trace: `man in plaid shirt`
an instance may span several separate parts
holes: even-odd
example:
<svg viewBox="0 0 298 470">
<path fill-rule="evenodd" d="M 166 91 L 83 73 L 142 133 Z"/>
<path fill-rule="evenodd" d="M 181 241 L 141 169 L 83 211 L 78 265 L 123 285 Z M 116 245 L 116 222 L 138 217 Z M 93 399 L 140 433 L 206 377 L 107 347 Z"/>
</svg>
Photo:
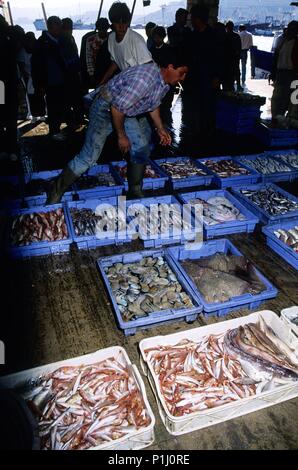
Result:
<svg viewBox="0 0 298 470">
<path fill-rule="evenodd" d="M 60 202 L 62 196 L 69 186 L 92 166 L 95 165 L 101 153 L 108 136 L 114 129 L 117 135 L 119 149 L 124 155 L 129 152 L 131 162 L 144 164 L 148 161 L 150 154 L 150 148 L 149 141 L 146 135 L 147 129 L 142 126 L 142 119 L 138 119 L 146 113 L 150 115 L 160 139 L 161 145 L 171 145 L 171 138 L 164 127 L 160 117 L 159 107 L 162 100 L 169 89 L 169 85 L 174 85 L 185 80 L 188 69 L 183 65 L 176 67 L 171 63 L 160 68 L 153 62 L 129 68 L 116 76 L 105 85 L 101 87 L 99 95 L 95 100 L 90 111 L 90 120 L 84 145 L 80 153 L 69 163 L 60 176 L 56 179 L 48 197 L 47 204 L 54 204 Z M 142 181 L 129 188 L 130 195 L 141 195 Z M 126 119 L 126 117 L 137 117 L 137 119 Z"/>
</svg>

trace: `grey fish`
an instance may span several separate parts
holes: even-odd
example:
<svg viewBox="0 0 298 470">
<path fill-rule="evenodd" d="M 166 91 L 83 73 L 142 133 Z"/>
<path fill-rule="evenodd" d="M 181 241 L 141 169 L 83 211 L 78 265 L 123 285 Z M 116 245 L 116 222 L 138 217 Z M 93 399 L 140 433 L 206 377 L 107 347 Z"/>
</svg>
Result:
<svg viewBox="0 0 298 470">
<path fill-rule="evenodd" d="M 227 351 L 232 357 L 236 357 L 242 359 L 251 363 L 256 367 L 261 370 L 272 373 L 280 377 L 291 380 L 298 380 L 298 373 L 288 368 L 281 365 L 276 364 L 264 358 L 264 356 L 266 357 L 262 351 L 251 345 L 244 342 L 240 335 L 243 328 L 244 327 L 240 327 L 232 330 L 229 330 L 225 336 L 224 340 L 224 344 Z"/>
<path fill-rule="evenodd" d="M 215 225 L 221 223 L 237 220 L 246 220 L 245 216 L 225 197 L 210 197 L 207 201 L 200 199 L 194 199 L 187 202 L 192 205 L 202 205 L 203 209 L 204 223 L 208 225 Z"/>
<path fill-rule="evenodd" d="M 292 170 L 287 165 L 282 162 L 266 156 L 261 156 L 255 158 L 251 160 L 245 157 L 239 159 L 242 163 L 264 175 L 267 175 L 277 173 L 285 172 L 289 172 Z"/>
<path fill-rule="evenodd" d="M 114 213 L 110 215 L 105 210 L 103 215 L 96 215 L 92 209 L 85 208 L 80 210 L 75 208 L 71 208 L 70 210 L 75 232 L 77 237 L 86 236 L 95 236 L 97 231 L 97 224 L 102 221 L 105 216 L 105 221 L 109 219 L 114 221 Z M 121 230 L 123 227 L 125 220 L 125 215 L 119 212 L 120 217 L 116 221 L 116 227 L 114 228 Z M 107 226 L 103 226 L 102 229 L 105 233 L 108 229 Z"/>
<path fill-rule="evenodd" d="M 270 186 L 264 186 L 264 188 L 257 190 L 250 189 L 244 190 L 240 190 L 240 193 L 252 202 L 258 207 L 262 208 L 267 213 L 271 216 L 274 216 L 286 214 L 291 211 L 298 211 L 298 203 L 291 199 L 274 188 Z"/>
<path fill-rule="evenodd" d="M 82 175 L 76 182 L 76 186 L 78 190 L 85 190 L 94 188 L 100 186 L 106 186 L 111 187 L 116 185 L 116 182 L 112 174 L 106 173 L 99 173 L 95 175 Z"/>
<path fill-rule="evenodd" d="M 284 154 L 280 153 L 282 154 L 275 154 L 273 158 L 277 158 L 281 160 L 285 163 L 296 169 L 298 169 L 298 154 Z"/>
</svg>

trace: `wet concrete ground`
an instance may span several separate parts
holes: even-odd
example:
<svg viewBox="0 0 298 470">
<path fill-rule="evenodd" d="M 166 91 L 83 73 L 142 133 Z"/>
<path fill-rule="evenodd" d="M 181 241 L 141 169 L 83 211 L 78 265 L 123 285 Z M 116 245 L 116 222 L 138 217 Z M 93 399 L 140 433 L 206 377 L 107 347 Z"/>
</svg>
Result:
<svg viewBox="0 0 298 470">
<path fill-rule="evenodd" d="M 131 359 L 140 369 L 138 345 L 141 340 L 151 336 L 164 335 L 224 320 L 217 318 L 205 318 L 201 316 L 191 325 L 184 322 L 155 327 L 138 332 L 135 336 L 125 337 L 117 327 L 110 301 L 95 263 L 99 257 L 143 249 L 140 241 L 120 247 L 111 247 L 79 252 L 74 245 L 69 254 L 34 258 L 16 261 L 7 260 L 2 262 L 0 268 L 4 276 L 3 295 L 7 300 L 7 308 L 2 310 L 1 336 L 6 346 L 7 373 L 82 355 L 105 347 L 120 345 L 126 349 Z M 294 399 L 254 413 L 178 437 L 171 436 L 161 422 L 155 400 L 147 379 L 143 376 L 150 403 L 157 419 L 155 444 L 150 449 L 166 450 L 211 449 L 298 449 L 298 399 Z M 241 234 L 228 237 L 266 276 L 280 290 L 277 298 L 262 305 L 258 310 L 268 309 L 278 313 L 284 308 L 298 304 L 297 272 L 266 246 L 264 236 L 258 231 L 252 235 Z M 41 136 L 43 126 L 23 137 L 23 145 L 33 158 L 35 169 L 61 168 L 80 147 L 83 136 L 78 134 L 65 144 L 51 144 L 46 136 Z M 233 139 L 227 135 L 219 135 L 217 140 L 212 142 L 204 149 L 198 141 L 195 146 L 196 136 L 184 141 L 185 152 L 189 147 L 192 155 L 204 156 L 204 151 L 214 155 L 237 154 L 242 148 L 247 154 L 249 149 L 253 151 L 262 150 L 260 143 L 251 138 Z M 119 154 L 111 142 L 105 151 L 104 160 L 117 160 Z M 178 136 L 176 143 L 168 153 L 182 154 L 183 148 L 179 139 L 179 128 L 174 129 Z M 246 309 L 228 314 L 227 319 L 249 314 Z M 174 111 L 174 120 L 179 118 L 179 102 Z M 162 150 L 158 148 L 156 154 Z"/>
</svg>

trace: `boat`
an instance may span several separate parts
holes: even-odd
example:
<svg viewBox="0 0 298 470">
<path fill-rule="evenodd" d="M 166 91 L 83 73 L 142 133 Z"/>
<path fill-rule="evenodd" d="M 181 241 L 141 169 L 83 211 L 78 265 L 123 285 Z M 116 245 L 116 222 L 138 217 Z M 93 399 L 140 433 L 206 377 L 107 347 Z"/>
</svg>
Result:
<svg viewBox="0 0 298 470">
<path fill-rule="evenodd" d="M 95 30 L 95 23 L 85 24 L 82 20 L 78 20 L 73 22 L 73 29 L 76 30 Z M 42 31 L 47 29 L 46 24 L 44 19 L 37 19 L 34 21 L 34 25 L 37 31 Z"/>
<path fill-rule="evenodd" d="M 254 31 L 254 35 L 259 36 L 273 37 L 275 33 L 276 32 L 270 29 L 255 29 Z"/>
</svg>

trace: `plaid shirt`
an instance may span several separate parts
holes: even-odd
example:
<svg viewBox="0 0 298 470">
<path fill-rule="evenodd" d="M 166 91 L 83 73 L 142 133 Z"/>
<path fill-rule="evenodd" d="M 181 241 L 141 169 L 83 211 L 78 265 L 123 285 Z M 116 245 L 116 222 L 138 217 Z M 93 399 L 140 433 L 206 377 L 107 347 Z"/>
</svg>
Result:
<svg viewBox="0 0 298 470">
<path fill-rule="evenodd" d="M 159 107 L 163 98 L 170 88 L 164 81 L 162 77 L 159 69 L 155 63 L 145 64 L 131 67 L 113 78 L 103 88 L 101 95 L 106 100 L 118 110 L 129 117 L 137 116 L 154 110 Z"/>
</svg>

